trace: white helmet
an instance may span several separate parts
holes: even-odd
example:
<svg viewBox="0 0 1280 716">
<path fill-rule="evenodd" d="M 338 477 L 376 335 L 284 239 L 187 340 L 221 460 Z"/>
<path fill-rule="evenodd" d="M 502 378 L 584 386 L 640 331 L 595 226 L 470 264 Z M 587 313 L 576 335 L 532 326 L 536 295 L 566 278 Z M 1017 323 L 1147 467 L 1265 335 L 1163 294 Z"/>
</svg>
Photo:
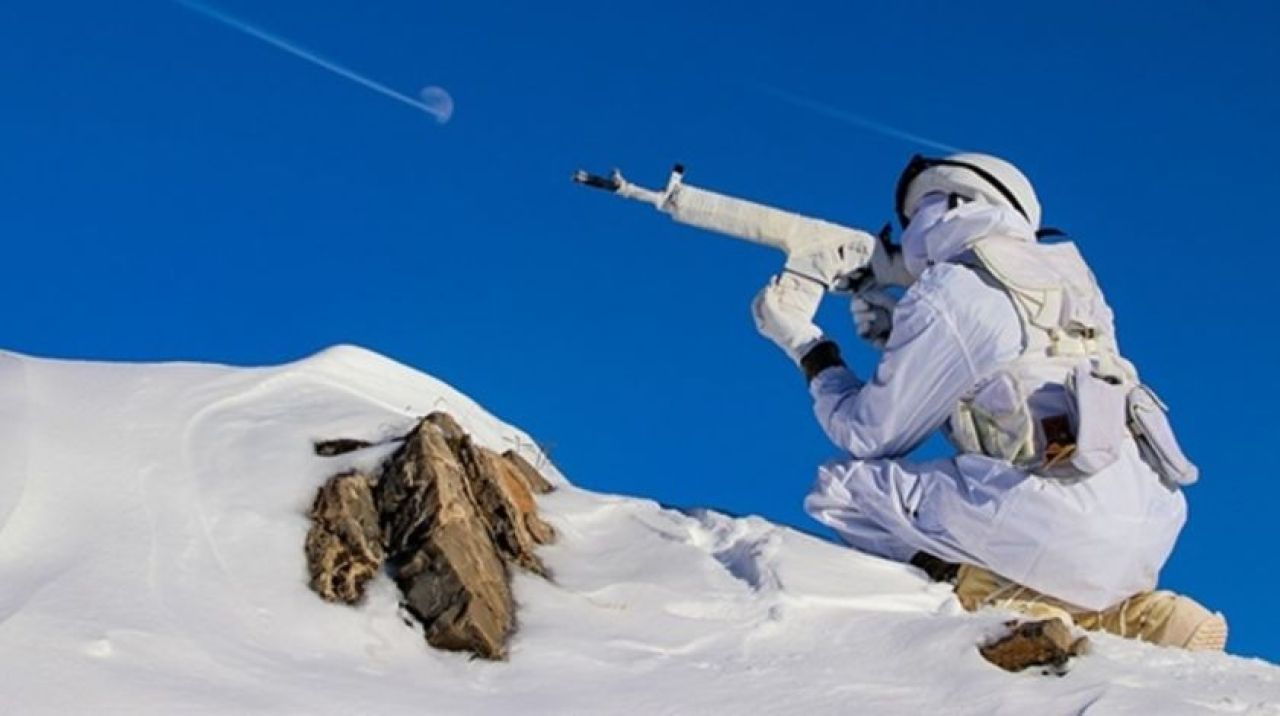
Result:
<svg viewBox="0 0 1280 716">
<path fill-rule="evenodd" d="M 993 156 L 976 153 L 961 153 L 945 158 L 931 158 L 915 155 L 904 170 L 898 182 L 896 192 L 896 211 L 904 228 L 923 197 L 931 193 L 953 194 L 972 199 L 979 195 L 991 203 L 1008 207 L 1017 211 L 1036 229 L 1040 229 L 1041 207 L 1029 180 L 1012 164 Z"/>
</svg>

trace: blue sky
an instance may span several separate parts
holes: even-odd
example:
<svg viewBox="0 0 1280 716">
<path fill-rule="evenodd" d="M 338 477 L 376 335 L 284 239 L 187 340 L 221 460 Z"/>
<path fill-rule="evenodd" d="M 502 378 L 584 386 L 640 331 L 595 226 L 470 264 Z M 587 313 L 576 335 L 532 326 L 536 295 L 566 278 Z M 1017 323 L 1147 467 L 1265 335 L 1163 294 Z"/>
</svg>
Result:
<svg viewBox="0 0 1280 716">
<path fill-rule="evenodd" d="M 107 4 L 70 0 L 0 5 L 0 231 L 7 243 L 3 347 L 39 355 L 120 360 L 199 360 L 257 365 L 295 359 L 337 342 L 361 344 L 443 378 L 544 441 L 570 478 L 588 488 L 644 495 L 675 506 L 714 506 L 812 528 L 799 506 L 816 464 L 834 454 L 811 417 L 803 383 L 782 355 L 754 332 L 747 305 L 779 261 L 771 252 L 671 224 L 655 212 L 571 186 L 572 170 L 623 167 L 634 181 L 659 184 L 674 160 L 689 166 L 688 181 L 872 229 L 891 216 L 892 183 L 915 147 L 790 104 L 759 88 L 770 86 L 949 144 L 1003 155 L 1021 165 L 1037 184 L 1049 222 L 1072 230 L 1117 310 L 1122 347 L 1170 405 L 1187 451 L 1202 464 L 1202 483 L 1189 491 L 1192 515 L 1163 581 L 1229 614 L 1234 651 L 1280 659 L 1271 552 L 1280 482 L 1272 450 L 1280 427 L 1274 310 L 1280 107 L 1275 3 L 910 3 L 748 4 L 484 3 L 226 1 L 218 7 L 411 95 L 426 84 L 447 87 L 457 106 L 448 125 L 162 0 Z M 845 302 L 832 298 L 820 318 L 864 376 L 875 356 L 853 338 Z"/>
</svg>

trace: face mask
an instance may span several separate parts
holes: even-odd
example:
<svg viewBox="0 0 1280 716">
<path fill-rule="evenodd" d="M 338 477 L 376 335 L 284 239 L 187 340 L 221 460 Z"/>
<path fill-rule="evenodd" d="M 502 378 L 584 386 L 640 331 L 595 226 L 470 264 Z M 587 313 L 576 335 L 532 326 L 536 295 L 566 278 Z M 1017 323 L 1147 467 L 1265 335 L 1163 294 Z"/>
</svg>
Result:
<svg viewBox="0 0 1280 716">
<path fill-rule="evenodd" d="M 934 263 L 949 261 L 970 248 L 975 241 L 994 235 L 1034 242 L 1036 238 L 1034 231 L 1026 220 L 1012 208 L 990 204 L 980 197 L 971 201 L 963 202 L 952 208 L 947 196 L 942 194 L 930 194 L 922 200 L 901 238 L 905 269 L 917 278 Z"/>
<path fill-rule="evenodd" d="M 925 239 L 927 234 L 947 213 L 949 202 L 944 194 L 929 194 L 921 200 L 900 239 L 903 251 L 905 268 L 913 276 L 918 278 L 932 263 L 928 254 L 928 246 Z"/>
</svg>

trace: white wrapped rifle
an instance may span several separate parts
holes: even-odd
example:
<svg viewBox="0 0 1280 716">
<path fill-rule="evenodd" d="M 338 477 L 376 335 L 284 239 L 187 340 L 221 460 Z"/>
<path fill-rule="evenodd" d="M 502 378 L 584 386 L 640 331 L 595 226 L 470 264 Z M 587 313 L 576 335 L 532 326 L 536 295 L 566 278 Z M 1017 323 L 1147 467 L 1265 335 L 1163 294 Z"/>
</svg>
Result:
<svg viewBox="0 0 1280 716">
<path fill-rule="evenodd" d="M 630 183 L 616 169 L 609 178 L 578 170 L 573 178 L 576 183 L 609 191 L 621 197 L 649 203 L 679 222 L 781 250 L 787 255 L 785 270 L 821 283 L 829 291 L 843 293 L 858 292 L 874 284 L 887 285 L 893 283 L 889 273 L 891 247 L 888 242 L 888 227 L 877 237 L 866 232 L 699 188 L 683 183 L 684 167 L 676 164 L 664 190 L 652 190 Z"/>
</svg>

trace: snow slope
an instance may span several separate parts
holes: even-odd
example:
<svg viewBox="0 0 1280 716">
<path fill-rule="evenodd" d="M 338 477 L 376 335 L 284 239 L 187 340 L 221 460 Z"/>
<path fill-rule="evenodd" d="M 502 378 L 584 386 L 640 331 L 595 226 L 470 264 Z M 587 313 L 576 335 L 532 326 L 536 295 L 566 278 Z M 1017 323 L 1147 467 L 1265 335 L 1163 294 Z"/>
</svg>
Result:
<svg viewBox="0 0 1280 716">
<path fill-rule="evenodd" d="M 122 365 L 51 361 L 0 352 L 0 713 L 598 714 L 605 713 L 963 713 L 1280 713 L 1280 669 L 1260 661 L 1180 652 L 1106 637 L 1064 678 L 1006 674 L 983 662 L 973 646 L 1002 622 L 1002 614 L 963 615 L 945 587 L 929 584 L 916 572 L 757 519 L 674 512 L 646 500 L 588 493 L 570 486 L 527 437 L 441 382 L 362 349 L 338 347 L 282 368 L 244 369 L 192 364 Z M 539 501 L 561 540 L 542 552 L 557 581 L 520 576 L 516 586 L 522 624 L 508 663 L 490 663 L 430 650 L 397 612 L 394 588 L 383 578 L 360 609 L 325 604 L 307 590 L 302 548 L 310 499 L 323 479 L 357 461 L 373 463 L 386 448 L 328 460 L 311 454 L 312 438 L 395 436 L 431 409 L 449 409 L 483 445 L 518 449 L 562 488 Z"/>
</svg>

